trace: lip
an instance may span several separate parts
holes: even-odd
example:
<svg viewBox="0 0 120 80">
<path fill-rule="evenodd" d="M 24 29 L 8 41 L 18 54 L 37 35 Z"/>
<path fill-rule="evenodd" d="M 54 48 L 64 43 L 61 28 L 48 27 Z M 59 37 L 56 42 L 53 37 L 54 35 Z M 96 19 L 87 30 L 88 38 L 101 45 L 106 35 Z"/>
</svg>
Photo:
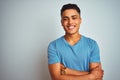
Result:
<svg viewBox="0 0 120 80">
<path fill-rule="evenodd" d="M 70 30 L 72 30 L 76 27 L 74 26 L 68 26 L 69 31 Z"/>
</svg>

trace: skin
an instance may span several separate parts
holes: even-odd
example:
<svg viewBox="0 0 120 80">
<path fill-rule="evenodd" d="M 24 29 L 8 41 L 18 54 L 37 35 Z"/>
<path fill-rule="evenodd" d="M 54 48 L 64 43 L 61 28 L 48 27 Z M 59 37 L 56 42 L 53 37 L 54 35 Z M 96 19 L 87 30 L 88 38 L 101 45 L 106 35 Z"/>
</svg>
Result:
<svg viewBox="0 0 120 80">
<path fill-rule="evenodd" d="M 50 64 L 48 65 L 49 69 L 52 79 L 53 80 L 102 80 L 103 75 L 103 71 L 101 67 L 101 64 L 99 63 L 90 63 L 90 72 L 86 72 L 74 70 L 67 68 L 65 70 L 66 74 L 61 74 L 61 69 L 64 68 L 64 65 L 60 63 L 56 63 L 54 64 Z M 65 35 L 64 37 L 68 43 L 72 46 L 74 46 L 81 38 L 81 34 L 79 32 L 80 25 L 82 21 L 82 20 L 78 12 L 74 9 L 68 9 L 64 11 L 61 16 L 61 23 L 65 31 Z"/>
</svg>

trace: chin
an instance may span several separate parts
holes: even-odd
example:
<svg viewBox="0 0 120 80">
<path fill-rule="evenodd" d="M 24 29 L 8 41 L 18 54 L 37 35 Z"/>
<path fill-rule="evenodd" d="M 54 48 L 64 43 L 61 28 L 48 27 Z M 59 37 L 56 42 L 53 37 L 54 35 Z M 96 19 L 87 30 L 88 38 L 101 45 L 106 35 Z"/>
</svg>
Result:
<svg viewBox="0 0 120 80">
<path fill-rule="evenodd" d="M 66 34 L 72 35 L 76 34 L 76 32 L 70 32 Z"/>
</svg>

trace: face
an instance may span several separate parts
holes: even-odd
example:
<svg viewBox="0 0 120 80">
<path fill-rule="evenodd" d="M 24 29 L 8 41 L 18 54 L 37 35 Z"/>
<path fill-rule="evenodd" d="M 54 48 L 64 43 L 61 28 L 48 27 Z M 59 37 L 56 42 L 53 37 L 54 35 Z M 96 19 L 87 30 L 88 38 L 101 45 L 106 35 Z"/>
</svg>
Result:
<svg viewBox="0 0 120 80">
<path fill-rule="evenodd" d="M 81 22 L 81 18 L 78 12 L 74 9 L 68 9 L 64 11 L 61 16 L 61 23 L 67 35 L 68 34 L 72 34 L 79 33 L 79 29 Z"/>
</svg>

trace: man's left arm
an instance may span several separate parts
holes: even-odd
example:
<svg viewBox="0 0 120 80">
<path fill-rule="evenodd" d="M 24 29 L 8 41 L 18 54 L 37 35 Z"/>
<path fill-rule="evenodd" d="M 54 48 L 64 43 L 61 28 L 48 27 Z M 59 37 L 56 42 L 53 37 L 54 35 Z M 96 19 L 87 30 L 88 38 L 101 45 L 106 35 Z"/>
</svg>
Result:
<svg viewBox="0 0 120 80">
<path fill-rule="evenodd" d="M 96 80 L 102 80 L 104 73 L 103 69 L 102 71 L 102 66 L 100 62 L 93 62 L 91 63 L 90 64 L 90 73 L 91 73 L 95 76 L 99 76 L 100 78 Z M 97 74 L 98 71 L 100 74 Z"/>
</svg>

